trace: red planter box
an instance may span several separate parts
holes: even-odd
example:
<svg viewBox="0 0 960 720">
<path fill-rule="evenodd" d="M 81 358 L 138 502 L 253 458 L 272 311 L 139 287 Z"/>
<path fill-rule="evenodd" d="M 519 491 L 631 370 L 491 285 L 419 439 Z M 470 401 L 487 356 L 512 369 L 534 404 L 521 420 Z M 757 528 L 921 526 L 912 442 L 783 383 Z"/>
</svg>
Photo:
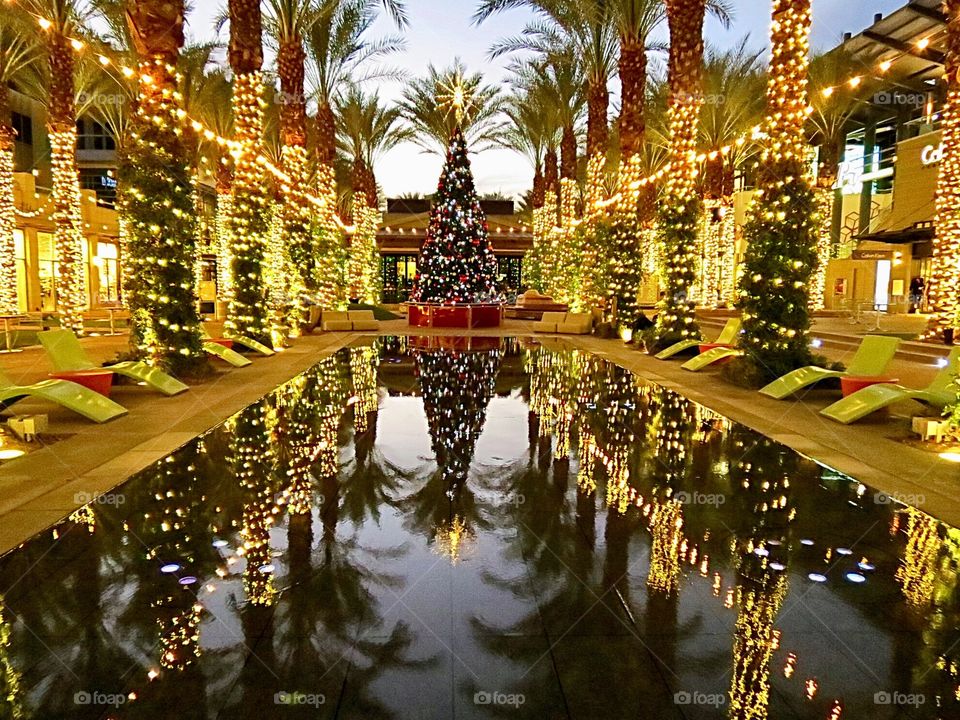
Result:
<svg viewBox="0 0 960 720">
<path fill-rule="evenodd" d="M 451 328 L 468 329 L 501 327 L 503 317 L 503 305 L 450 305 L 428 304 L 408 304 L 408 321 L 410 326 L 414 327 Z"/>
<path fill-rule="evenodd" d="M 846 397 L 862 389 L 878 384 L 894 384 L 899 382 L 899 378 L 895 378 L 872 376 L 862 376 L 858 377 L 841 377 L 841 387 L 843 396 Z"/>
<path fill-rule="evenodd" d="M 50 373 L 50 378 L 69 381 L 83 386 L 106 397 L 110 397 L 114 373 L 108 369 L 98 370 L 69 371 Z"/>
</svg>

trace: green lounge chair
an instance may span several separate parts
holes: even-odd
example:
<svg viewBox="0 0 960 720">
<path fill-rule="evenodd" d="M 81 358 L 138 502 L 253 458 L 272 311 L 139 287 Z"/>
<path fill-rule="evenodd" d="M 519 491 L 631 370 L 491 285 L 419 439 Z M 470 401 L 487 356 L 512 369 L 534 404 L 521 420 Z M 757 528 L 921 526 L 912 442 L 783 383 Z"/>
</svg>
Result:
<svg viewBox="0 0 960 720">
<path fill-rule="evenodd" d="M 821 414 L 843 424 L 850 424 L 876 411 L 898 402 L 906 400 L 914 400 L 941 409 L 957 401 L 957 389 L 953 384 L 960 368 L 960 348 L 954 348 L 950 354 L 947 366 L 940 371 L 932 383 L 924 390 L 913 390 L 899 385 L 887 384 L 880 384 L 867 387 L 837 402 L 822 410 Z"/>
<path fill-rule="evenodd" d="M 734 345 L 741 330 L 742 322 L 740 318 L 731 318 L 727 322 L 715 342 L 717 344 Z M 669 347 L 654 356 L 658 359 L 663 360 L 668 359 L 686 350 L 696 347 L 701 344 L 705 344 L 703 339 L 688 339 L 677 343 Z"/>
<path fill-rule="evenodd" d="M 69 330 L 51 330 L 39 332 L 38 336 L 56 372 L 73 372 L 101 368 L 90 360 L 74 333 Z M 142 383 L 168 396 L 172 396 L 189 390 L 188 386 L 157 368 L 142 362 L 129 361 L 110 365 L 104 368 Z"/>
<path fill-rule="evenodd" d="M 697 372 L 711 365 L 726 359 L 742 356 L 743 352 L 741 349 L 733 347 L 715 347 L 694 357 L 681 365 L 683 369 L 694 372 Z"/>
<path fill-rule="evenodd" d="M 94 422 L 103 423 L 126 414 L 128 410 L 104 396 L 76 383 L 62 380 L 46 380 L 32 385 L 18 386 L 0 370 L 0 407 L 5 408 L 14 403 L 27 397 L 33 397 L 43 399 L 71 410 Z"/>
<path fill-rule="evenodd" d="M 274 350 L 259 342 L 251 338 L 245 336 L 230 334 L 224 334 L 222 339 L 231 340 L 235 345 L 240 345 L 256 352 L 264 356 L 271 356 L 275 354 Z M 201 335 L 204 340 L 212 340 L 213 338 L 208 332 L 205 327 L 201 326 Z"/>
<path fill-rule="evenodd" d="M 203 348 L 205 352 L 221 359 L 235 367 L 245 367 L 252 364 L 252 361 L 233 350 L 211 340 L 203 340 Z"/>
<path fill-rule="evenodd" d="M 759 392 L 769 397 L 780 400 L 822 380 L 831 378 L 852 377 L 874 377 L 883 375 L 895 355 L 901 340 L 895 337 L 879 336 L 866 336 L 852 359 L 846 371 L 834 371 L 815 366 L 810 366 L 797 369 L 783 376 L 764 387 Z"/>
</svg>

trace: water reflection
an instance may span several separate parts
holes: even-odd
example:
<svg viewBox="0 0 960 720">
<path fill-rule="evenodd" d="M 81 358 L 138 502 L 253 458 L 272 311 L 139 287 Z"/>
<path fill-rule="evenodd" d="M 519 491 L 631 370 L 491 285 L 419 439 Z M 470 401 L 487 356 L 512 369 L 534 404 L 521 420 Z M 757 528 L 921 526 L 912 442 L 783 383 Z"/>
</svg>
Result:
<svg viewBox="0 0 960 720">
<path fill-rule="evenodd" d="M 0 718 L 164 718 L 279 717 L 406 718 L 410 717 L 763 718 L 960 718 L 960 593 L 960 533 L 917 510 L 879 502 L 871 490 L 594 356 L 551 345 L 434 338 L 387 340 L 343 350 L 127 484 L 0 560 Z"/>
</svg>

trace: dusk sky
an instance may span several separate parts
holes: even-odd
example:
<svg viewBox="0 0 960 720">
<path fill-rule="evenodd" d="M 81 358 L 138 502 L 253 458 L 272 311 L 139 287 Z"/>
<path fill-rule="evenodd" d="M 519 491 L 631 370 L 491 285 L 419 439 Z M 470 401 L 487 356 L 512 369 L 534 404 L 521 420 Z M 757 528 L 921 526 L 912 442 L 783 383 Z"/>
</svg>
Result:
<svg viewBox="0 0 960 720">
<path fill-rule="evenodd" d="M 456 57 L 462 58 L 470 69 L 482 70 L 490 83 L 503 82 L 505 61 L 489 61 L 486 56 L 489 45 L 498 38 L 518 33 L 531 15 L 524 11 L 513 11 L 496 17 L 479 28 L 473 27 L 470 20 L 477 4 L 471 0 L 406 0 L 411 22 L 406 34 L 407 51 L 391 59 L 389 65 L 403 69 L 412 75 L 423 74 L 429 62 L 445 67 Z M 827 50 L 838 43 L 844 31 L 859 32 L 871 23 L 875 12 L 889 13 L 905 4 L 907 0 L 814 0 L 814 48 Z M 442 157 L 421 152 L 417 145 L 399 147 L 386 156 L 376 169 L 378 179 L 388 195 L 393 196 L 406 192 L 433 193 L 442 165 Z M 509 195 L 520 195 L 530 187 L 532 171 L 523 159 L 509 151 L 491 150 L 472 157 L 479 189 L 483 192 L 501 191 Z M 737 14 L 733 28 L 725 30 L 715 22 L 709 22 L 706 34 L 709 43 L 728 47 L 748 33 L 751 37 L 751 44 L 757 48 L 766 47 L 769 18 L 769 3 L 764 0 L 734 0 Z M 212 34 L 212 19 L 217 13 L 217 5 L 211 0 L 197 0 L 198 9 L 191 15 L 191 35 L 205 39 Z M 400 93 L 397 83 L 386 83 L 379 90 L 384 98 L 394 98 Z M 390 22 L 382 18 L 375 27 L 380 35 L 395 32 Z"/>
</svg>

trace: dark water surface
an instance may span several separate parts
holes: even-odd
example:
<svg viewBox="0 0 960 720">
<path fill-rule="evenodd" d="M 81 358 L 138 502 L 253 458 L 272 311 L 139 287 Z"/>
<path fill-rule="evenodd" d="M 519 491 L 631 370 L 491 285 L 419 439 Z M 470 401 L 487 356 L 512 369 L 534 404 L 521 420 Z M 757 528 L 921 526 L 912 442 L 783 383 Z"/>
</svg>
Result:
<svg viewBox="0 0 960 720">
<path fill-rule="evenodd" d="M 425 718 L 598 718 L 862 719 L 959 717 L 960 638 L 957 590 L 960 532 L 597 358 L 551 345 L 434 339 L 391 340 L 343 351 L 0 560 L 0 718 Z"/>
</svg>

